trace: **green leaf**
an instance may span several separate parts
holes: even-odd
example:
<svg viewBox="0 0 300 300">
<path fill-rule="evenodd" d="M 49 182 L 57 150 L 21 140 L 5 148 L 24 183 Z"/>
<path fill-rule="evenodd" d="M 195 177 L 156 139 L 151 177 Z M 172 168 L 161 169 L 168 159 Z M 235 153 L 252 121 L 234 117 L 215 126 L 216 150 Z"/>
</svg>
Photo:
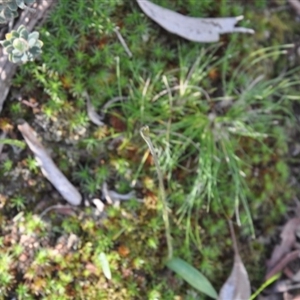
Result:
<svg viewBox="0 0 300 300">
<path fill-rule="evenodd" d="M 26 28 L 22 28 L 24 29 L 20 30 L 20 37 L 21 37 L 27 40 L 29 35 L 29 34 Z"/>
<path fill-rule="evenodd" d="M 99 258 L 103 273 L 104 273 L 105 277 L 109 280 L 111 280 L 111 272 L 108 260 L 107 259 L 106 254 L 102 252 L 101 254 L 100 252 Z"/>
<path fill-rule="evenodd" d="M 15 11 L 19 8 L 18 7 L 16 3 L 17 2 L 12 1 L 10 2 L 7 3 L 7 4 L 10 10 Z"/>
<path fill-rule="evenodd" d="M 8 53 L 12 53 L 14 49 L 15 48 L 11 45 L 10 45 L 6 47 L 5 46 L 5 51 Z"/>
<path fill-rule="evenodd" d="M 22 9 L 24 9 L 26 7 L 24 3 L 24 0 L 17 0 L 16 2 L 19 8 L 20 7 Z"/>
<path fill-rule="evenodd" d="M 26 31 L 26 28 L 23 24 L 18 27 L 17 32 L 19 32 L 19 33 L 25 29 Z"/>
<path fill-rule="evenodd" d="M 28 61 L 29 60 L 28 55 L 27 53 L 24 53 L 21 58 L 21 61 L 24 63 Z"/>
<path fill-rule="evenodd" d="M 24 142 L 17 140 L 12 139 L 8 139 L 4 138 L 6 139 L 0 139 L 0 144 L 8 144 L 12 146 L 16 146 L 22 149 L 23 149 L 27 146 L 26 145 Z"/>
<path fill-rule="evenodd" d="M 14 56 L 18 56 L 21 57 L 23 53 L 18 50 L 19 49 L 14 49 L 12 52 L 12 53 Z"/>
<path fill-rule="evenodd" d="M 0 41 L 0 43 L 1 43 L 3 47 L 8 47 L 11 43 L 11 42 L 7 40 L 4 40 Z"/>
<path fill-rule="evenodd" d="M 43 46 L 43 42 L 40 40 L 38 40 L 35 45 L 40 48 Z"/>
<path fill-rule="evenodd" d="M 2 12 L 3 15 L 5 19 L 9 20 L 10 19 L 13 17 L 13 11 L 11 11 L 7 6 Z"/>
<path fill-rule="evenodd" d="M 192 266 L 183 260 L 179 258 L 173 258 L 166 263 L 167 267 L 173 271 L 181 277 L 193 287 L 199 291 L 215 299 L 217 299 L 218 296 L 216 291 L 206 277 L 202 274 L 196 269 Z"/>
<path fill-rule="evenodd" d="M 0 15 L 0 24 L 8 23 L 7 22 L 7 21 L 4 17 Z"/>
<path fill-rule="evenodd" d="M 11 38 L 10 36 L 10 40 L 12 38 L 19 38 L 19 33 L 18 32 L 13 30 L 13 31 L 10 32 Z M 19 28 L 20 30 L 20 27 Z"/>
<path fill-rule="evenodd" d="M 18 50 L 21 53 L 23 53 L 28 50 L 29 46 L 27 42 L 24 38 L 18 38 L 14 40 L 13 43 L 14 48 Z"/>
<path fill-rule="evenodd" d="M 20 56 L 16 56 L 12 55 L 11 57 L 11 61 L 14 63 L 18 63 L 21 62 L 21 57 Z"/>
<path fill-rule="evenodd" d="M 42 50 L 39 48 L 35 46 L 36 47 L 32 47 L 29 51 L 30 54 L 36 57 L 37 56 L 42 53 Z"/>
<path fill-rule="evenodd" d="M 33 31 L 35 32 L 30 33 L 28 37 L 29 40 L 34 39 L 36 41 L 37 41 L 39 37 L 39 33 L 37 31 Z"/>
</svg>

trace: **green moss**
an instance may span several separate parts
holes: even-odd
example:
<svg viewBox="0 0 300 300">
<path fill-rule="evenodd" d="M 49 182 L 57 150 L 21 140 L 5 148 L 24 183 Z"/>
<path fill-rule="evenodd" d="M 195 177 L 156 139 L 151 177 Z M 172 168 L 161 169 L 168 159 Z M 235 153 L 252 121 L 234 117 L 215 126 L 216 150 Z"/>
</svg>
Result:
<svg viewBox="0 0 300 300">
<path fill-rule="evenodd" d="M 289 171 L 285 158 L 287 154 L 287 129 L 294 125 L 292 114 L 293 74 L 282 74 L 282 64 L 287 64 L 283 54 L 290 49 L 281 45 L 291 37 L 288 32 L 287 12 L 274 13 L 267 19 L 261 9 L 268 9 L 266 1 L 256 1 L 247 5 L 225 1 L 154 1 L 160 5 L 184 14 L 199 17 L 231 16 L 245 13 L 244 26 L 256 28 L 255 36 L 238 34 L 222 36 L 223 45 L 205 45 L 188 42 L 168 33 L 143 14 L 135 2 L 117 1 L 90 1 L 78 0 L 71 4 L 67 1 L 59 2 L 41 30 L 44 52 L 41 61 L 22 66 L 14 81 L 17 88 L 23 87 L 29 95 L 38 95 L 39 118 L 45 117 L 45 122 L 32 122 L 47 145 L 51 148 L 56 162 L 86 197 L 101 198 L 101 186 L 105 182 L 120 193 L 128 193 L 134 185 L 138 197 L 145 199 L 144 204 L 134 200 L 121 203 L 121 208 L 106 206 L 104 219 L 96 219 L 94 206 L 74 211 L 75 217 L 61 216 L 55 211 L 46 216 L 50 226 L 31 212 L 49 192 L 49 187 L 42 180 L 32 158 L 22 161 L 37 185 L 31 189 L 17 191 L 22 197 L 15 196 L 6 201 L 5 208 L 8 218 L 0 214 L 1 229 L 10 240 L 8 219 L 15 216 L 16 211 L 26 214 L 21 223 L 28 235 L 36 235 L 41 239 L 48 236 L 51 242 L 43 243 L 17 278 L 12 267 L 12 257 L 17 259 L 22 248 L 5 243 L 0 249 L 1 264 L 0 291 L 4 294 L 14 291 L 20 299 L 29 299 L 35 295 L 44 299 L 172 299 L 179 296 L 188 299 L 202 298 L 163 267 L 167 250 L 153 163 L 139 134 L 141 125 L 149 125 L 163 174 L 170 214 L 174 251 L 210 278 L 218 289 L 227 277 L 232 264 L 232 252 L 226 218 L 240 221 L 241 252 L 252 282 L 257 286 L 263 277 L 263 263 L 266 249 L 256 240 L 249 240 L 259 226 L 262 235 L 271 233 L 285 210 L 292 193 L 288 184 Z M 94 107 L 99 111 L 105 102 L 116 96 L 128 96 L 127 100 L 114 103 L 105 114 L 107 125 L 99 128 L 90 123 L 82 93 L 85 89 L 89 92 Z M 18 103 L 9 103 L 6 108 L 7 116 L 13 120 L 24 116 L 31 121 L 36 118 L 35 113 Z M 9 187 L 15 166 L 21 168 L 13 159 L 2 162 L 1 183 Z M 108 281 L 103 274 L 98 257 L 101 252 L 106 253 L 112 272 L 112 280 Z M 59 236 L 70 240 L 71 235 L 78 237 L 78 242 L 64 252 L 56 244 Z M 134 56 L 130 60 L 113 30 L 117 26 Z M 261 48 L 265 45 L 274 46 L 268 49 Z"/>
</svg>

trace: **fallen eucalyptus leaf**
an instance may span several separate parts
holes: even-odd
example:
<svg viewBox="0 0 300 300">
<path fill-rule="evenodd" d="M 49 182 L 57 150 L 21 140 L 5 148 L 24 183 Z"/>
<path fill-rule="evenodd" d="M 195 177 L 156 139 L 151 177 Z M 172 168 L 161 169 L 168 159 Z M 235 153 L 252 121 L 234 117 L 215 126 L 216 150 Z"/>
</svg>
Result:
<svg viewBox="0 0 300 300">
<path fill-rule="evenodd" d="M 102 268 L 102 270 L 105 276 L 108 280 L 111 280 L 111 272 L 110 268 L 109 263 L 105 254 L 105 253 L 101 252 L 103 253 L 100 253 L 99 258 L 100 263 Z"/>
<path fill-rule="evenodd" d="M 205 276 L 192 266 L 183 260 L 179 258 L 172 258 L 166 263 L 167 267 L 173 271 L 181 277 L 193 287 L 199 291 L 215 299 L 218 297 L 217 293 L 211 284 Z M 227 300 L 230 298 L 226 299 Z"/>
<path fill-rule="evenodd" d="M 229 221 L 231 235 L 232 237 L 234 252 L 234 265 L 232 269 L 231 273 L 229 277 L 222 287 L 219 295 L 218 300 L 249 300 L 251 295 L 251 289 L 249 280 L 247 272 L 239 254 L 235 235 L 232 223 Z"/>
<path fill-rule="evenodd" d="M 275 267 L 275 266 L 281 259 L 283 257 L 290 252 L 296 241 L 296 232 L 299 227 L 300 227 L 300 218 L 296 217 L 291 219 L 284 225 L 280 237 L 281 237 L 281 241 L 280 245 L 277 245 L 274 250 L 270 259 L 267 263 L 268 268 L 267 273 L 272 269 Z"/>
<path fill-rule="evenodd" d="M 77 190 L 57 167 L 48 153 L 44 147 L 39 141 L 36 137 L 36 133 L 30 126 L 27 122 L 23 122 L 25 123 L 18 125 L 18 128 L 22 134 L 27 144 L 31 150 L 34 154 L 37 161 L 41 168 L 43 174 L 53 185 L 66 201 L 73 205 L 79 205 L 82 198 L 80 194 Z"/>
<path fill-rule="evenodd" d="M 241 27 L 235 27 L 237 22 L 243 19 L 244 16 L 219 18 L 198 18 L 186 16 L 162 7 L 146 0 L 137 0 L 138 4 L 144 13 L 150 18 L 168 31 L 191 41 L 200 42 L 218 42 L 221 34 L 238 32 L 254 34 L 254 30 Z"/>
</svg>

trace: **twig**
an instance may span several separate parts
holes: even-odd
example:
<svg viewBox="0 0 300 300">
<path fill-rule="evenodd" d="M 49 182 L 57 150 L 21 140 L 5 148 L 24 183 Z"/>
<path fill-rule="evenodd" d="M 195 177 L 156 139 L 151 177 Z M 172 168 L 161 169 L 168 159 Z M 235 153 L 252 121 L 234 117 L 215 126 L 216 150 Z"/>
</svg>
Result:
<svg viewBox="0 0 300 300">
<path fill-rule="evenodd" d="M 104 182 L 102 186 L 102 192 L 103 196 L 109 204 L 113 204 L 113 202 L 118 201 L 126 201 L 131 199 L 135 197 L 135 192 L 133 191 L 128 192 L 130 193 L 124 194 L 120 194 L 113 190 L 109 190 L 106 182 Z M 144 202 L 139 200 L 141 199 L 137 199 L 138 202 Z"/>
<path fill-rule="evenodd" d="M 87 103 L 87 111 L 89 119 L 95 124 L 99 126 L 102 126 L 106 124 L 103 122 L 105 117 L 105 114 L 109 106 L 116 102 L 129 99 L 126 97 L 121 96 L 115 97 L 113 98 L 104 104 L 101 110 L 101 112 L 99 115 L 96 111 L 91 102 L 89 94 L 88 95 L 87 91 L 84 91 L 82 94 L 85 99 L 86 99 Z"/>
<path fill-rule="evenodd" d="M 87 111 L 89 119 L 96 125 L 101 126 L 105 125 L 103 121 L 104 117 L 103 115 L 99 115 L 96 111 L 94 107 L 92 105 L 89 95 L 85 90 L 83 93 L 83 95 L 86 99 L 87 105 Z"/>
<path fill-rule="evenodd" d="M 119 31 L 119 27 L 116 27 L 114 30 L 114 31 L 116 34 L 119 40 L 126 52 L 130 58 L 133 56 L 132 53 L 128 47 L 124 39 Z"/>
<path fill-rule="evenodd" d="M 103 106 L 101 110 L 102 110 L 102 114 L 105 114 L 109 106 L 110 106 L 114 103 L 119 101 L 128 100 L 128 97 L 122 96 L 118 96 L 116 97 L 115 97 L 106 102 Z"/>
<path fill-rule="evenodd" d="M 290 263 L 292 261 L 299 257 L 300 253 L 300 250 L 295 250 L 286 255 L 270 270 L 266 276 L 266 280 L 270 279 L 271 277 L 280 272 L 284 269 L 286 265 Z"/>
<path fill-rule="evenodd" d="M 31 150 L 34 154 L 36 159 L 40 166 L 43 174 L 53 185 L 66 201 L 73 205 L 79 205 L 82 199 L 81 195 L 78 191 L 65 176 L 57 167 L 48 153 L 44 147 L 35 136 L 35 132 L 26 121 L 22 125 L 18 125 L 18 128 L 22 134 L 27 144 Z"/>
<path fill-rule="evenodd" d="M 47 208 L 41 213 L 40 214 L 40 218 L 43 218 L 49 211 L 57 209 L 69 209 L 73 210 L 75 207 L 68 205 L 63 205 L 59 204 L 57 205 L 53 205 Z"/>
</svg>

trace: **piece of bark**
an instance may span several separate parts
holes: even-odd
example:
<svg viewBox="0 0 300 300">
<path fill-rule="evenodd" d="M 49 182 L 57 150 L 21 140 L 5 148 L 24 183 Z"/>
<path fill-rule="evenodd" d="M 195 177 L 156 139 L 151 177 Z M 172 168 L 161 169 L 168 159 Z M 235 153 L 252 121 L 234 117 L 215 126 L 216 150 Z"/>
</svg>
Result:
<svg viewBox="0 0 300 300">
<path fill-rule="evenodd" d="M 32 6 L 36 10 L 35 14 L 26 9 L 22 12 L 19 19 L 13 28 L 13 30 L 17 30 L 21 24 L 25 26 L 30 33 L 36 25 L 41 23 L 41 20 L 43 20 L 46 14 L 52 7 L 56 0 L 42 0 Z M 0 47 L 0 114 L 3 107 L 4 102 L 6 99 L 10 89 L 11 85 L 11 81 L 16 72 L 18 65 L 13 63 L 8 60 L 8 55 L 3 53 L 3 49 L 4 48 Z"/>
<path fill-rule="evenodd" d="M 41 168 L 43 174 L 52 184 L 62 196 L 68 202 L 73 205 L 79 205 L 82 199 L 81 195 L 78 191 L 69 181 L 61 171 L 59 170 L 46 150 L 36 137 L 35 131 L 31 128 L 29 124 L 25 122 L 22 125 L 18 125 L 18 128 L 22 134 L 27 144 L 31 150 L 34 154 L 37 161 Z"/>
</svg>

